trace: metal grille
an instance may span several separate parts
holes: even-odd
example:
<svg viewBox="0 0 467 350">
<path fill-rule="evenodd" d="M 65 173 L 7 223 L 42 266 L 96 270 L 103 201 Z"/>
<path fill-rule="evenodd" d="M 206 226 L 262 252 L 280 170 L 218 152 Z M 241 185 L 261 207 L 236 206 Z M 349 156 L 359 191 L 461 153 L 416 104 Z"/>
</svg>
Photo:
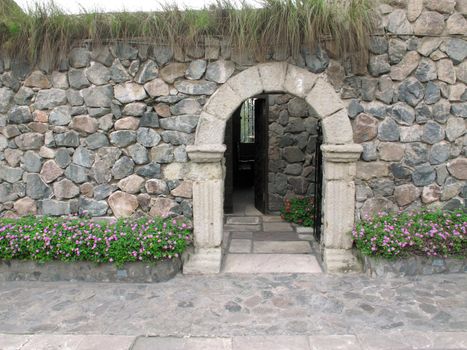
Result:
<svg viewBox="0 0 467 350">
<path fill-rule="evenodd" d="M 240 113 L 241 118 L 240 125 L 240 143 L 255 143 L 255 99 L 247 99 L 242 105 Z"/>
<path fill-rule="evenodd" d="M 318 124 L 317 131 L 318 135 L 316 140 L 315 163 L 315 189 L 314 193 L 315 197 L 314 227 L 314 234 L 317 241 L 320 242 L 321 235 L 322 219 L 321 215 L 322 211 L 322 154 L 321 149 L 322 139 L 321 126 L 322 125 Z"/>
</svg>

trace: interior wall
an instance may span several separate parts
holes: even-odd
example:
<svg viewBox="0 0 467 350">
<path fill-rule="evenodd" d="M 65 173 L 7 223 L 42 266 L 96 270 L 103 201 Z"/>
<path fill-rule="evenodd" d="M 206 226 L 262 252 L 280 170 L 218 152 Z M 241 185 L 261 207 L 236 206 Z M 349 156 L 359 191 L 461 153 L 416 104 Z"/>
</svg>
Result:
<svg viewBox="0 0 467 350">
<path fill-rule="evenodd" d="M 284 199 L 304 195 L 313 195 L 314 191 L 315 171 L 316 166 L 315 157 L 318 119 L 313 116 L 313 112 L 305 100 L 285 94 L 269 95 L 269 155 L 268 192 L 269 196 L 268 209 L 272 212 L 278 212 L 283 205 Z"/>
</svg>

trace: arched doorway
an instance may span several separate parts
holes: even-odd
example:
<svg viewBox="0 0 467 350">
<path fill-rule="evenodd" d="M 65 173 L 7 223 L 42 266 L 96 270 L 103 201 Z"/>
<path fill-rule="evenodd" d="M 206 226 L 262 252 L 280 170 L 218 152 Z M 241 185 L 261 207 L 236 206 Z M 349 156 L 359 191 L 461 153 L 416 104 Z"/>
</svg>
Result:
<svg viewBox="0 0 467 350">
<path fill-rule="evenodd" d="M 341 100 L 330 84 L 321 77 L 285 62 L 259 64 L 247 69 L 231 78 L 214 93 L 205 105 L 201 114 L 196 133 L 195 144 L 187 147 L 187 152 L 192 162 L 196 162 L 202 173 L 204 167 L 206 174 L 206 178 L 193 183 L 193 209 L 195 253 L 185 265 L 184 273 L 216 273 L 220 272 L 222 253 L 224 185 L 224 136 L 227 121 L 244 100 L 265 93 L 285 93 L 302 98 L 312 107 L 321 122 L 323 133 L 323 201 L 322 205 L 323 225 L 323 233 L 321 243 L 324 268 L 329 272 L 338 272 L 350 269 L 355 263 L 355 259 L 351 253 L 352 240 L 350 232 L 354 223 L 355 197 L 354 177 L 356 173 L 356 162 L 362 150 L 361 145 L 354 144 L 351 124 Z"/>
</svg>

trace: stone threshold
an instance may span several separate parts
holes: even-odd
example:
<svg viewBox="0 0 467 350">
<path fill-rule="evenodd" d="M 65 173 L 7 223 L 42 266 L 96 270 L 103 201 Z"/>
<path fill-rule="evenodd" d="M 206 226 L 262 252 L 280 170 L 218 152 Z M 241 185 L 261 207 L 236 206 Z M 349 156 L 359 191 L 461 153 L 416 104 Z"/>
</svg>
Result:
<svg viewBox="0 0 467 350">
<path fill-rule="evenodd" d="M 126 263 L 120 268 L 111 263 L 75 262 L 52 261 L 44 263 L 33 261 L 24 261 L 18 260 L 4 261 L 0 260 L 0 282 L 9 281 L 43 281 L 48 282 L 52 281 L 89 282 L 110 282 L 149 283 L 164 282 L 171 279 L 181 272 L 182 266 L 182 260 L 185 260 L 185 254 L 183 258 L 175 258 L 152 263 L 142 262 Z"/>
<path fill-rule="evenodd" d="M 229 254 L 225 254 L 222 273 L 251 274 L 278 273 L 300 273 L 309 274 L 322 273 L 323 271 L 315 255 L 309 254 L 250 254 Z"/>
<path fill-rule="evenodd" d="M 373 277 L 397 277 L 423 275 L 428 275 L 450 273 L 467 273 L 467 258 L 460 259 L 452 258 L 440 258 L 417 256 L 393 260 L 389 260 L 379 257 L 373 257 L 365 256 L 360 252 L 356 250 L 355 254 L 361 262 L 363 267 L 363 272 Z"/>
</svg>

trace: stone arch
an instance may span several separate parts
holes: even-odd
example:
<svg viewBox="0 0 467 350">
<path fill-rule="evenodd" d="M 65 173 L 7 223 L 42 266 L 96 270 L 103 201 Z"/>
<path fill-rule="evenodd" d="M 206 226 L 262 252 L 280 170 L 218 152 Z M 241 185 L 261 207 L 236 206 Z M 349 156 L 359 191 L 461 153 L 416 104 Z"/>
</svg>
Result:
<svg viewBox="0 0 467 350">
<path fill-rule="evenodd" d="M 323 133 L 323 192 L 324 190 L 322 253 L 325 269 L 330 272 L 341 271 L 352 268 L 356 262 L 350 251 L 352 240 L 349 232 L 354 224 L 355 194 L 354 177 L 356 173 L 356 162 L 362 150 L 362 146 L 353 143 L 353 131 L 345 106 L 333 87 L 320 76 L 285 62 L 263 63 L 249 68 L 232 77 L 215 91 L 204 106 L 198 123 L 194 145 L 187 146 L 187 152 L 191 160 L 201 168 L 205 167 L 207 172 L 214 167 L 220 167 L 223 171 L 223 157 L 227 146 L 223 145 L 226 123 L 238 107 L 247 99 L 263 93 L 287 93 L 303 99 L 313 108 L 321 122 Z M 219 272 L 222 254 L 221 247 L 223 232 L 223 177 L 214 179 L 207 177 L 193 182 L 194 241 L 195 252 L 184 266 L 184 273 L 214 273 Z"/>
</svg>

